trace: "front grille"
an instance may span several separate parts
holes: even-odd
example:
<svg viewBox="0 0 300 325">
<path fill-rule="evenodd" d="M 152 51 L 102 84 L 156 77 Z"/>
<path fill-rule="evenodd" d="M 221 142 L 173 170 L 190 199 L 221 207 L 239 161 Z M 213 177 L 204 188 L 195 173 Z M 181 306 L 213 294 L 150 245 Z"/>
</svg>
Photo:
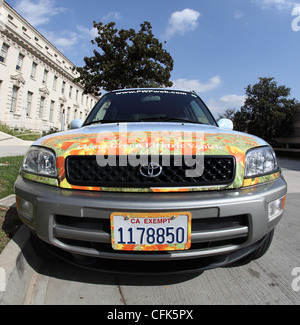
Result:
<svg viewBox="0 0 300 325">
<path fill-rule="evenodd" d="M 69 183 L 73 185 L 82 186 L 116 187 L 131 188 L 166 187 L 185 187 L 226 185 L 232 183 L 235 175 L 235 158 L 232 156 L 204 156 L 204 171 L 201 176 L 195 175 L 195 169 L 196 165 L 191 163 L 196 161 L 192 157 L 180 156 L 172 156 L 168 157 L 160 156 L 153 160 L 157 161 L 162 168 L 161 173 L 156 177 L 145 177 L 146 170 L 141 174 L 141 164 L 135 167 L 128 164 L 125 166 L 119 166 L 120 157 L 116 156 L 115 166 L 108 165 L 101 167 L 97 162 L 96 156 L 69 156 L 66 160 L 66 176 Z M 148 161 L 150 164 L 151 156 L 145 159 L 137 158 L 144 162 Z M 187 174 L 187 171 L 194 173 L 193 177 Z"/>
</svg>

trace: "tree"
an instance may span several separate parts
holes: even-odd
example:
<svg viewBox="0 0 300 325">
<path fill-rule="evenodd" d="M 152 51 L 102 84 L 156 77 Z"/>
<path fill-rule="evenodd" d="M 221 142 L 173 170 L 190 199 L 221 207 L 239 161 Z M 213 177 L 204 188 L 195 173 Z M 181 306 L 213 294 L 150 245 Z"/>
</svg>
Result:
<svg viewBox="0 0 300 325">
<path fill-rule="evenodd" d="M 296 109 L 300 107 L 299 102 L 295 99 L 288 99 L 291 89 L 284 86 L 278 86 L 274 78 L 259 78 L 259 82 L 253 86 L 249 85 L 246 89 L 246 93 L 247 97 L 244 106 L 234 114 L 234 122 L 236 130 L 245 131 L 258 136 L 264 139 L 268 142 L 272 142 L 274 138 L 285 135 L 288 135 L 288 126 Z"/>
<path fill-rule="evenodd" d="M 218 120 L 224 118 L 229 119 L 233 121 L 234 119 L 234 117 L 236 113 L 236 109 L 229 109 L 231 108 L 228 109 L 224 112 L 222 114 L 218 114 Z"/>
<path fill-rule="evenodd" d="M 85 93 L 92 93 L 99 96 L 102 88 L 107 91 L 118 89 L 148 87 L 171 87 L 172 85 L 170 78 L 174 63 L 172 57 L 167 51 L 163 49 L 163 45 L 153 36 L 151 23 L 145 21 L 140 25 L 141 29 L 137 32 L 132 29 L 126 30 L 122 29 L 118 31 L 115 27 L 115 23 L 112 22 L 105 25 L 101 22 L 98 23 L 94 22 L 94 26 L 98 31 L 98 36 L 91 42 L 102 50 L 99 53 L 95 48 L 93 57 L 84 57 L 85 66 L 76 68 L 80 75 L 76 80 L 84 85 L 85 89 Z"/>
</svg>

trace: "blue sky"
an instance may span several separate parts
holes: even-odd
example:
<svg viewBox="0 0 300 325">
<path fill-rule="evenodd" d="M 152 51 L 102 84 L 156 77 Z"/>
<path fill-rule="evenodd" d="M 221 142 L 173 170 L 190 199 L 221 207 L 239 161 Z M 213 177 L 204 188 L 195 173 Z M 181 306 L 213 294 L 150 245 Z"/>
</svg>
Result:
<svg viewBox="0 0 300 325">
<path fill-rule="evenodd" d="M 246 85 L 257 83 L 259 77 L 274 77 L 279 85 L 286 85 L 292 89 L 291 96 L 300 99 L 300 2 L 289 0 L 154 0 L 113 0 L 109 1 L 99 0 L 8 0 L 6 1 L 77 66 L 83 66 L 83 56 L 91 56 L 93 47 L 90 40 L 96 36 L 92 26 L 93 21 L 108 23 L 115 20 L 117 28 L 133 28 L 137 30 L 142 22 L 149 21 L 152 25 L 154 35 L 162 41 L 167 41 L 164 47 L 173 57 L 175 64 L 171 79 L 174 83 L 174 87 L 183 89 L 194 90 L 200 95 L 215 115 L 229 108 L 239 108 L 243 105 Z"/>
</svg>

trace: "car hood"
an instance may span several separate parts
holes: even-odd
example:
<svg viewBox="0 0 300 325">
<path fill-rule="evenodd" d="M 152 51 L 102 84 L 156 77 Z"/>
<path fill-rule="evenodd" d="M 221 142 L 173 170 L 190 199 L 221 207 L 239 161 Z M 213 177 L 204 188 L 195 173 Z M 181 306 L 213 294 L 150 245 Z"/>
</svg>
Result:
<svg viewBox="0 0 300 325">
<path fill-rule="evenodd" d="M 202 146 L 195 147 L 200 151 L 203 150 L 211 154 L 227 154 L 234 148 L 244 152 L 253 147 L 267 145 L 265 141 L 255 136 L 243 133 L 219 128 L 219 127 L 207 125 L 172 123 L 142 123 L 126 123 L 97 125 L 89 126 L 74 130 L 62 132 L 50 135 L 40 139 L 34 143 L 34 145 L 47 147 L 53 149 L 56 153 L 58 157 L 73 154 L 85 155 L 96 154 L 97 149 L 108 149 L 116 145 L 121 148 L 125 148 L 127 143 L 127 155 L 136 149 L 147 148 L 151 148 L 154 144 L 161 143 L 162 151 L 171 140 L 175 141 L 174 150 L 173 153 L 176 153 L 176 148 L 180 149 L 179 145 L 183 136 L 184 140 L 184 147 L 191 148 L 185 144 L 194 142 L 194 148 L 196 143 L 195 136 L 197 134 Z"/>
<path fill-rule="evenodd" d="M 230 186 L 232 188 L 242 187 L 244 181 L 245 157 L 247 151 L 252 148 L 267 145 L 265 141 L 257 137 L 247 134 L 219 128 L 215 126 L 203 125 L 184 123 L 140 123 L 125 123 L 115 124 L 93 125 L 74 130 L 53 134 L 38 140 L 34 145 L 46 147 L 52 149 L 56 153 L 60 187 L 67 188 L 98 190 L 104 190 L 103 188 L 76 186 L 69 184 L 66 179 L 65 168 L 65 159 L 69 156 L 79 155 L 81 156 L 108 155 L 112 154 L 119 155 L 141 154 L 146 155 L 150 155 L 153 150 L 160 155 L 171 155 L 202 154 L 206 156 L 234 156 L 236 163 L 236 173 L 234 181 Z M 160 191 L 168 191 L 185 190 L 184 189 L 164 189 Z M 119 188 L 109 189 L 105 188 L 105 190 L 121 190 Z M 191 190 L 204 190 L 200 188 L 194 188 Z M 212 189 L 219 189 L 224 187 L 213 187 Z M 151 191 L 159 190 L 155 189 L 147 189 Z"/>
</svg>

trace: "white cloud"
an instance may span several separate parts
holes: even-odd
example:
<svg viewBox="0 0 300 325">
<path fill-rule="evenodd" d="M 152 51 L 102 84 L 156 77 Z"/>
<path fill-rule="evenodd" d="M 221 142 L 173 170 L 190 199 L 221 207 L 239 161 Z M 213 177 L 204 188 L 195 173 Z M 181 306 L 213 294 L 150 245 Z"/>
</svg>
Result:
<svg viewBox="0 0 300 325">
<path fill-rule="evenodd" d="M 89 29 L 81 25 L 77 25 L 76 27 L 78 30 L 79 31 L 83 34 L 88 35 L 91 39 L 95 39 L 98 35 L 98 33 L 97 29 L 93 27 L 94 28 Z"/>
<path fill-rule="evenodd" d="M 45 24 L 50 21 L 50 17 L 58 14 L 65 11 L 65 8 L 55 6 L 55 0 L 18 0 L 15 7 L 16 11 L 20 13 L 30 24 L 36 27 L 37 26 Z"/>
<path fill-rule="evenodd" d="M 291 9 L 295 4 L 295 1 L 287 0 L 251 0 L 251 2 L 259 5 L 263 9 L 274 7 L 279 10 L 287 9 Z"/>
<path fill-rule="evenodd" d="M 44 36 L 56 47 L 63 53 L 67 50 L 70 50 L 78 41 L 78 34 L 74 32 L 67 31 L 63 31 L 59 33 L 59 34 L 48 31 L 41 31 Z"/>
<path fill-rule="evenodd" d="M 238 10 L 236 10 L 234 14 L 234 18 L 238 20 L 239 19 L 243 18 L 244 14 L 242 11 Z"/>
<path fill-rule="evenodd" d="M 208 106 L 211 111 L 215 117 L 217 117 L 219 113 L 220 114 L 224 113 L 227 109 L 239 109 L 244 105 L 246 97 L 245 95 L 239 96 L 241 95 L 236 95 L 232 94 L 230 95 L 226 95 L 222 97 L 218 100 L 212 99 L 207 102 Z"/>
<path fill-rule="evenodd" d="M 64 36 L 58 37 L 56 37 L 53 41 L 56 45 L 59 48 L 63 51 L 70 48 L 77 43 L 77 34 L 72 32 L 66 32 L 68 33 L 64 33 L 69 36 L 67 37 L 62 37 Z"/>
<path fill-rule="evenodd" d="M 101 21 L 113 21 L 120 20 L 122 17 L 120 13 L 118 12 L 109 12 L 108 14 L 101 18 Z"/>
<path fill-rule="evenodd" d="M 172 88 L 180 89 L 183 90 L 194 91 L 198 93 L 203 93 L 212 90 L 217 87 L 221 84 L 221 79 L 219 76 L 215 76 L 210 79 L 207 83 L 202 83 L 197 79 L 193 80 L 181 79 L 173 80 L 173 84 Z"/>
<path fill-rule="evenodd" d="M 163 39 L 168 40 L 175 36 L 176 34 L 183 35 L 187 32 L 192 31 L 196 29 L 198 25 L 198 19 L 201 15 L 200 12 L 190 9 L 189 10 L 188 8 L 181 11 L 174 12 L 171 16 L 168 22 L 168 25 L 163 35 Z"/>
<path fill-rule="evenodd" d="M 246 101 L 246 96 L 244 95 L 241 96 L 237 95 L 226 95 L 220 98 L 220 102 L 227 106 L 231 106 L 235 108 L 237 107 L 239 108 L 244 105 L 245 99 Z"/>
</svg>

